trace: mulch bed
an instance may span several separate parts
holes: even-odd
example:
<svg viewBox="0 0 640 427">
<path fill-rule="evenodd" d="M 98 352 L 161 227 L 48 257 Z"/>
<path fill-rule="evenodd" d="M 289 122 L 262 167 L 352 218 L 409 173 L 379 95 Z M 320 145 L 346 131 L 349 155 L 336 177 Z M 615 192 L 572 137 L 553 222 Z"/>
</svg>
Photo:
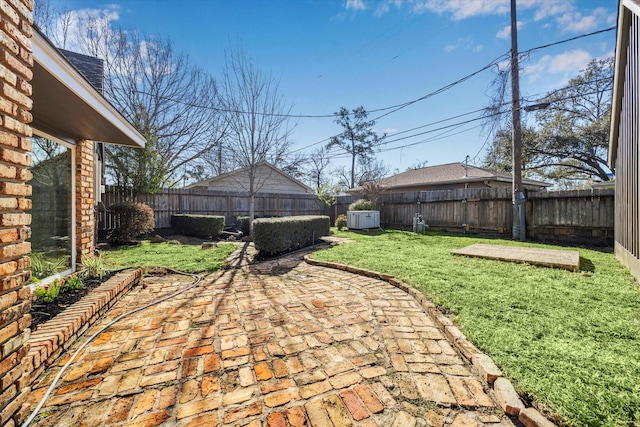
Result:
<svg viewBox="0 0 640 427">
<path fill-rule="evenodd" d="M 74 290 L 64 287 L 61 289 L 60 293 L 52 303 L 45 303 L 39 300 L 33 300 L 30 313 L 32 317 L 31 326 L 32 331 L 37 330 L 38 325 L 52 319 L 67 308 L 87 295 L 94 289 L 110 278 L 113 274 L 107 274 L 102 281 L 100 280 L 84 280 L 84 289 Z"/>
</svg>

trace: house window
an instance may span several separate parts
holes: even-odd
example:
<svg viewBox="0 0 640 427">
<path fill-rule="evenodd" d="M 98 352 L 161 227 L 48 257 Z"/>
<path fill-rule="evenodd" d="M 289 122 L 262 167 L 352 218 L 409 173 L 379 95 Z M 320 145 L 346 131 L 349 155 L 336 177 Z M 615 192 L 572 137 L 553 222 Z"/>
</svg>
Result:
<svg viewBox="0 0 640 427">
<path fill-rule="evenodd" d="M 32 155 L 33 163 L 31 169 L 33 176 L 31 183 L 32 187 L 32 235 L 31 239 L 32 247 L 32 273 L 37 279 L 45 280 L 71 273 L 75 264 L 74 211 L 74 191 L 75 185 L 72 166 L 74 157 L 73 146 L 49 137 L 35 135 L 32 139 Z"/>
</svg>

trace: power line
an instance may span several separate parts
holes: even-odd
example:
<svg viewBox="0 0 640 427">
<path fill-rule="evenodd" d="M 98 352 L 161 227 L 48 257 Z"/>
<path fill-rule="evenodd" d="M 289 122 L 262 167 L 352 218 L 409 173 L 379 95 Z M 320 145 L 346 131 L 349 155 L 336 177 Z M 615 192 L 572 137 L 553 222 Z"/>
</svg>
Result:
<svg viewBox="0 0 640 427">
<path fill-rule="evenodd" d="M 572 41 L 591 36 L 611 31 L 617 28 L 613 26 L 608 28 L 596 31 L 589 33 L 583 34 L 567 39 L 531 48 L 524 51 L 520 51 L 519 54 L 521 55 L 529 53 L 533 51 L 542 49 L 569 42 Z"/>
<path fill-rule="evenodd" d="M 482 115 L 474 118 L 433 129 L 404 137 L 386 141 L 378 146 L 386 145 L 390 143 L 396 142 L 431 133 L 446 129 L 456 128 L 469 123 L 484 119 L 509 113 L 509 111 L 503 111 L 486 115 Z M 414 146 L 426 142 L 428 142 L 432 139 L 426 139 L 420 141 L 402 145 L 397 147 L 393 147 L 378 152 L 385 152 Z M 600 93 L 600 91 L 594 91 L 589 93 L 569 96 L 554 100 L 554 102 L 572 99 L 595 94 Z M 329 158 L 343 158 L 342 155 L 333 155 Z M 481 148 L 482 150 L 488 141 L 488 138 Z M 480 127 L 480 125 L 466 130 L 465 131 Z M 479 112 L 483 110 L 475 110 Z M 525 108 L 524 105 L 521 110 Z M 351 155 L 343 157 L 346 158 Z M 478 154 L 473 158 L 477 157 Z"/>
<path fill-rule="evenodd" d="M 412 138 L 441 130 L 448 129 L 480 120 L 501 115 L 508 113 L 508 111 L 503 111 L 490 114 L 484 114 L 475 118 L 422 132 L 399 138 L 384 141 L 378 146 L 386 145 L 395 142 Z M 394 132 L 393 137 L 416 130 L 442 123 L 469 115 L 476 113 L 492 111 L 490 107 L 485 107 L 446 118 L 395 133 Z M 551 91 L 547 95 L 553 94 L 573 87 L 577 87 L 603 81 L 611 80 L 611 78 L 601 78 L 575 84 Z M 588 93 L 570 96 L 554 100 L 554 102 L 566 100 L 595 94 L 600 92 L 596 91 Z M 331 140 L 330 137 L 316 143 L 291 151 L 292 154 L 314 145 Z M 384 152 L 396 149 L 406 148 L 415 144 L 413 143 L 397 147 L 387 150 L 382 150 L 379 152 Z M 480 152 L 488 142 L 489 136 L 487 138 L 478 152 L 472 159 L 476 159 Z M 329 158 L 344 158 L 342 153 L 337 153 L 329 156 Z M 499 106 L 509 105 L 509 102 L 503 102 Z M 525 110 L 527 106 L 522 106 L 520 110 Z M 539 102 L 542 99 L 528 102 Z"/>
</svg>

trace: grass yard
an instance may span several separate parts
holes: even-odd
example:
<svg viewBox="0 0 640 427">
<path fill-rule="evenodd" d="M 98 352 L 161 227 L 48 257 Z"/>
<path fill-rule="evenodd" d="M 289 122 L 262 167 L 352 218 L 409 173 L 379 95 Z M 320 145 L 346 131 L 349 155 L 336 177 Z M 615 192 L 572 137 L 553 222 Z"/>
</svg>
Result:
<svg viewBox="0 0 640 427">
<path fill-rule="evenodd" d="M 129 266 L 156 266 L 170 268 L 191 273 L 213 272 L 221 268 L 226 257 L 235 250 L 236 245 L 229 243 L 221 243 L 218 248 L 203 249 L 198 245 L 184 245 L 165 242 L 152 244 L 144 240 L 141 245 L 120 247 L 104 251 L 105 260 L 109 265 L 117 268 Z"/>
<path fill-rule="evenodd" d="M 455 315 L 456 321 L 465 334 L 500 366 L 522 395 L 535 399 L 539 407 L 564 424 L 575 426 L 621 426 L 640 425 L 640 289 L 629 273 L 611 253 L 579 248 L 582 272 L 575 272 L 511 263 L 455 256 L 449 251 L 476 243 L 518 245 L 564 249 L 553 246 L 494 239 L 430 233 L 423 235 L 398 231 L 389 231 L 364 234 L 334 231 L 338 236 L 351 238 L 354 242 L 313 253 L 315 259 L 344 263 L 391 274 L 420 290 L 437 304 Z"/>
</svg>

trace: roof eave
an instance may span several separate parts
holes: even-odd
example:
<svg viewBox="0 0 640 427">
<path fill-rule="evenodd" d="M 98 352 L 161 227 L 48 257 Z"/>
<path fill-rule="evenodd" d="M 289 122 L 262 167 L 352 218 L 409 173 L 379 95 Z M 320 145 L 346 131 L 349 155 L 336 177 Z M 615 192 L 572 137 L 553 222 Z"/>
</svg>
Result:
<svg viewBox="0 0 640 427">
<path fill-rule="evenodd" d="M 146 140 L 122 115 L 110 102 L 96 90 L 39 30 L 35 28 L 32 40 L 34 61 L 33 94 L 33 127 L 58 137 L 77 140 L 82 139 L 118 144 L 134 147 L 144 147 Z"/>
</svg>

